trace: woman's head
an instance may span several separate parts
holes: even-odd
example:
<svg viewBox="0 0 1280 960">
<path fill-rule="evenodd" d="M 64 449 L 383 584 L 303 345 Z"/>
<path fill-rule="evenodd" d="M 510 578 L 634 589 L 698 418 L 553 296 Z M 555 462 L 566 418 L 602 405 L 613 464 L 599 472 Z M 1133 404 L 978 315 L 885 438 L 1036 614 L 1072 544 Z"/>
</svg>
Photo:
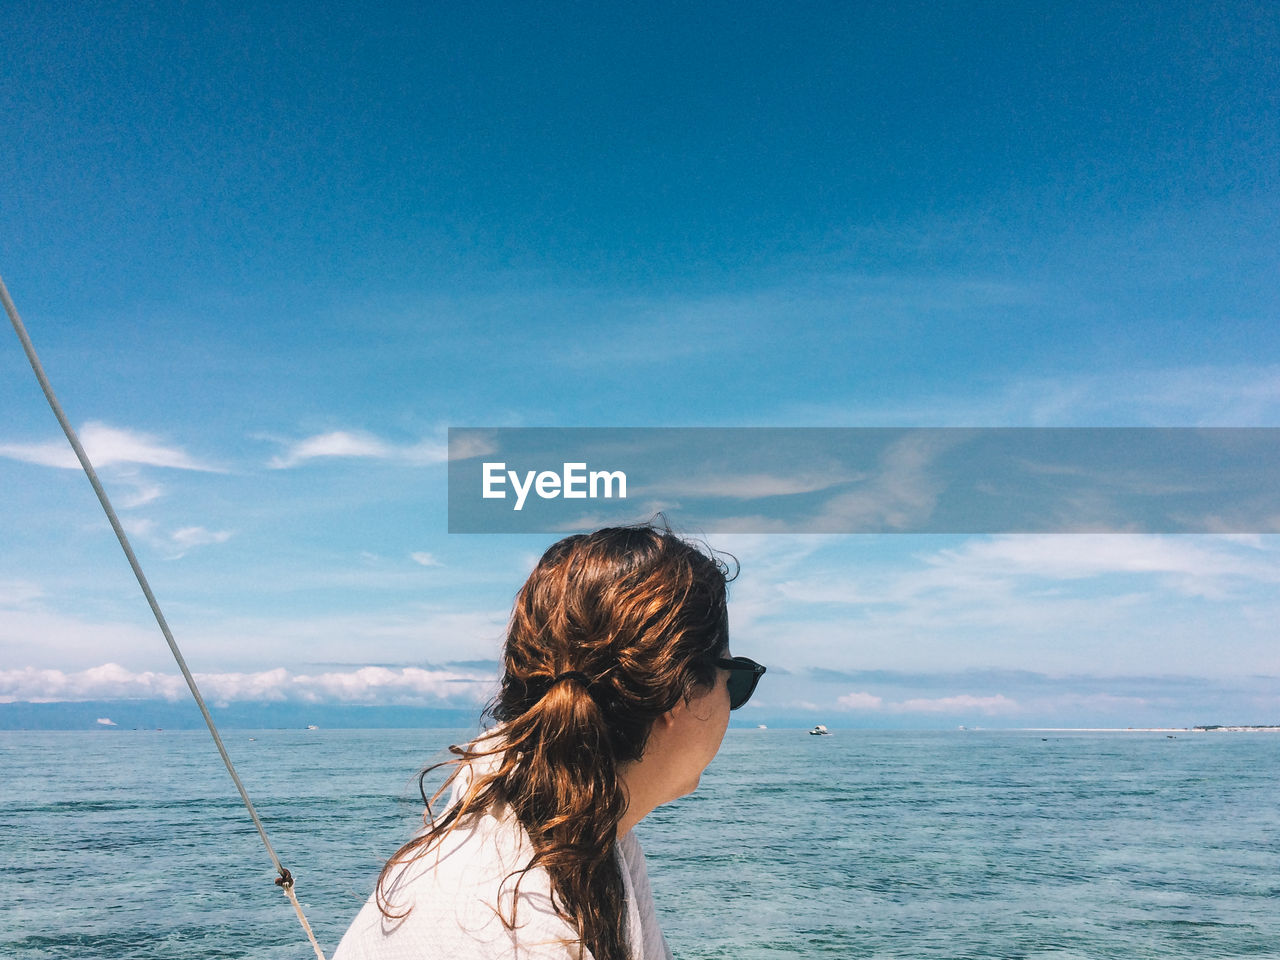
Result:
<svg viewBox="0 0 1280 960">
<path fill-rule="evenodd" d="M 588 710 L 600 728 L 601 746 L 619 764 L 641 758 L 653 723 L 681 702 L 691 702 L 717 684 L 715 659 L 728 649 L 727 591 L 728 566 L 664 529 L 648 525 L 608 528 L 564 539 L 549 547 L 517 595 L 506 639 L 502 690 L 491 709 L 497 720 L 510 724 L 531 713 L 548 714 L 544 723 L 572 722 L 570 714 Z"/>
</svg>

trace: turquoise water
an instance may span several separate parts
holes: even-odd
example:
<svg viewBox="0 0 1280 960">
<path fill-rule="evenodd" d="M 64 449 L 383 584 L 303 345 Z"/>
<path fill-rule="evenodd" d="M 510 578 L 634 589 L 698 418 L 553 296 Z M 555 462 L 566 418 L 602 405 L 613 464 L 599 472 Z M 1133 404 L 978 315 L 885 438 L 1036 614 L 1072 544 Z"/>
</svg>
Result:
<svg viewBox="0 0 1280 960">
<path fill-rule="evenodd" d="M 1177 958 L 1280 957 L 1280 734 L 1038 733 L 1010 732 L 841 732 L 822 739 L 799 731 L 732 730 L 697 793 L 653 813 L 639 828 L 664 928 L 677 958 Z M 3 802 L 0 812 L 0 956 L 8 958 L 307 958 L 313 956 L 206 733 L 103 731 L 90 733 L 0 732 Z M 461 731 L 228 731 L 227 743 L 327 952 L 367 896 L 383 859 L 421 822 L 414 772 Z"/>
</svg>

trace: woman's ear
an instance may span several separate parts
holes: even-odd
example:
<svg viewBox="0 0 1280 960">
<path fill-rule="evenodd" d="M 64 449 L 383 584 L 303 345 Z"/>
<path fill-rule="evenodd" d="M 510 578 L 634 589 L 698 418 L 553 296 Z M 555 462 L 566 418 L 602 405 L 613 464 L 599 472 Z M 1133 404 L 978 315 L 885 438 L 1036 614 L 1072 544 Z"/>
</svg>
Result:
<svg viewBox="0 0 1280 960">
<path fill-rule="evenodd" d="M 658 718 L 658 722 L 662 723 L 665 727 L 672 727 L 677 723 L 681 712 L 688 710 L 688 705 L 683 698 L 682 698 L 668 711 Z"/>
</svg>

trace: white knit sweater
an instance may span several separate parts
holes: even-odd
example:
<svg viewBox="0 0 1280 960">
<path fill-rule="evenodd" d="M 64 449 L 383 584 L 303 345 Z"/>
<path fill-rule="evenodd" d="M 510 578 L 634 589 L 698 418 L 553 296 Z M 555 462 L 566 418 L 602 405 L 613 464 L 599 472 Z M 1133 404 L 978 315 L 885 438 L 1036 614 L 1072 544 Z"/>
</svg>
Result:
<svg viewBox="0 0 1280 960">
<path fill-rule="evenodd" d="M 578 960 L 580 950 L 574 930 L 553 910 L 550 877 L 544 867 L 533 868 L 519 882 L 518 898 L 513 896 L 516 878 L 503 882 L 508 875 L 527 866 L 534 852 L 526 831 L 508 810 L 498 808 L 457 826 L 450 835 L 416 860 L 397 866 L 388 896 L 396 914 L 411 906 L 409 915 L 400 922 L 386 919 L 371 896 L 344 936 L 331 960 Z M 657 919 L 642 849 L 630 830 L 614 844 L 625 891 L 626 929 L 631 960 L 673 960 Z M 497 912 L 509 917 L 515 899 L 517 930 L 506 930 Z M 454 803 L 467 780 L 460 774 L 453 796 Z M 581 949 L 582 960 L 592 960 L 589 950 Z"/>
</svg>

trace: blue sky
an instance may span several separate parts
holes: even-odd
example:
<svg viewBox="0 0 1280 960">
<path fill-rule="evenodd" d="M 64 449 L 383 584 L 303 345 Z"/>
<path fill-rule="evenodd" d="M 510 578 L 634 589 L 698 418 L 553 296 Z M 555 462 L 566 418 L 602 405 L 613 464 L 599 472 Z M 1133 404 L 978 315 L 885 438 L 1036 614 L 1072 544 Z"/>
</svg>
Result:
<svg viewBox="0 0 1280 960">
<path fill-rule="evenodd" d="M 192 665 L 221 699 L 471 706 L 483 699 L 512 595 L 551 536 L 448 536 L 443 451 L 448 426 L 1280 426 L 1280 26 L 1266 4 L 952 4 L 444 5 L 190 5 L 4 6 L 9 55 L 0 66 L 0 270 L 127 526 Z M 1276 537 L 716 537 L 744 567 L 733 589 L 735 647 L 772 667 L 748 722 L 820 719 L 834 726 L 1083 725 L 1280 721 Z M 65 467 L 64 445 L 13 337 L 0 351 L 0 698 L 11 700 L 172 696 L 173 666 L 83 477 Z"/>
</svg>

